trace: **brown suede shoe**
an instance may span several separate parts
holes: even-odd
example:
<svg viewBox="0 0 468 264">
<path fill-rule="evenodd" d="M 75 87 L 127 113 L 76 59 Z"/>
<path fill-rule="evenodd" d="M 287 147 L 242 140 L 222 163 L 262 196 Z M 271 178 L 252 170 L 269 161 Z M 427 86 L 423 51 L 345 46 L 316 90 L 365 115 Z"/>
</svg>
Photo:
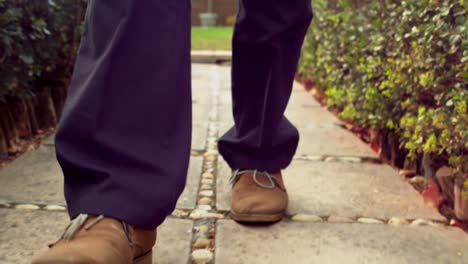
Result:
<svg viewBox="0 0 468 264">
<path fill-rule="evenodd" d="M 256 170 L 238 170 L 233 173 L 231 180 L 233 186 L 231 204 L 231 217 L 238 222 L 275 222 L 281 220 L 285 214 L 286 209 L 288 205 L 288 196 L 282 178 L 281 172 L 271 174 L 267 172 L 260 172 Z"/>
<path fill-rule="evenodd" d="M 137 229 L 121 221 L 111 218 L 100 216 L 97 217 L 81 214 L 72 221 L 59 241 L 50 246 L 52 248 L 33 260 L 31 264 L 135 264 L 152 264 L 152 249 L 156 240 L 156 230 L 145 230 Z"/>
</svg>

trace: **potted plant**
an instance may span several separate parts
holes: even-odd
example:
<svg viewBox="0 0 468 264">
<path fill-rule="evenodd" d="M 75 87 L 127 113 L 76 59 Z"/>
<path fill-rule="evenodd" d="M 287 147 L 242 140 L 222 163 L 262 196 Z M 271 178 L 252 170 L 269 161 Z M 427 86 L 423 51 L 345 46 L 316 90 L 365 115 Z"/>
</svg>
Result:
<svg viewBox="0 0 468 264">
<path fill-rule="evenodd" d="M 200 13 L 200 18 L 202 27 L 211 27 L 216 25 L 216 21 L 218 16 L 216 13 L 213 13 L 213 0 L 208 0 L 208 5 L 207 12 L 203 13 Z"/>
</svg>

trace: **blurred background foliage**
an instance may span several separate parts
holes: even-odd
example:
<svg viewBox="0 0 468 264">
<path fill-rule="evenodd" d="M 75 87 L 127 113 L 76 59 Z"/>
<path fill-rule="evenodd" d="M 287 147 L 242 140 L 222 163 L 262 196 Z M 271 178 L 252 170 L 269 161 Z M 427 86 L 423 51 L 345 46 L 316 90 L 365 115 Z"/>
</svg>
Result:
<svg viewBox="0 0 468 264">
<path fill-rule="evenodd" d="M 61 112 L 66 93 L 66 88 L 70 77 L 79 43 L 82 18 L 84 14 L 86 1 L 81 0 L 0 0 L 0 158 L 8 155 L 8 151 L 13 149 L 19 138 L 31 136 L 38 133 L 41 129 L 55 125 Z"/>
<path fill-rule="evenodd" d="M 400 167 L 416 167 L 430 177 L 434 176 L 435 169 L 442 163 L 447 163 L 460 172 L 468 172 L 468 82 L 468 42 L 467 3 L 463 0 L 385 0 L 375 1 L 337 0 L 333 1 L 313 0 L 315 17 L 305 42 L 299 71 L 301 76 L 317 89 L 326 94 L 326 104 L 338 111 L 341 117 L 358 125 L 378 132 L 380 144 L 390 160 Z"/>
</svg>

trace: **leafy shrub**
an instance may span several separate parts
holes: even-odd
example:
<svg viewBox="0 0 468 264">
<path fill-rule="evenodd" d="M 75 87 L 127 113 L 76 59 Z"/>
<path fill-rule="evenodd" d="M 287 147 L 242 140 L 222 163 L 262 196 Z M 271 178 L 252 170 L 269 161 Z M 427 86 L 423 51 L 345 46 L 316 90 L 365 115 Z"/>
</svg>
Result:
<svg viewBox="0 0 468 264">
<path fill-rule="evenodd" d="M 0 0 L 0 48 L 1 52 L 0 79 L 0 100 L 6 101 L 6 97 L 20 97 L 42 88 L 41 83 L 52 83 L 59 82 L 69 77 L 77 48 L 83 5 L 83 1 L 61 0 L 37 1 L 24 1 Z"/>
<path fill-rule="evenodd" d="M 426 155 L 436 156 L 443 159 L 459 171 L 468 171 L 468 42 L 467 3 L 463 0 L 414 0 L 400 1 L 394 0 L 372 1 L 339 1 L 332 3 L 322 0 L 314 0 L 315 17 L 304 45 L 300 69 L 300 74 L 313 81 L 317 89 L 322 89 L 328 97 L 327 104 L 339 110 L 342 117 L 353 121 L 362 126 L 381 131 L 388 131 L 398 135 L 401 149 L 412 159 Z"/>
<path fill-rule="evenodd" d="M 30 136 L 43 127 L 53 125 L 60 114 L 66 92 L 65 88 L 70 77 L 79 43 L 82 19 L 86 3 L 82 0 L 50 0 L 46 1 L 20 0 L 0 0 L 0 157 L 5 155 L 6 145 L 16 138 L 23 136 Z"/>
</svg>

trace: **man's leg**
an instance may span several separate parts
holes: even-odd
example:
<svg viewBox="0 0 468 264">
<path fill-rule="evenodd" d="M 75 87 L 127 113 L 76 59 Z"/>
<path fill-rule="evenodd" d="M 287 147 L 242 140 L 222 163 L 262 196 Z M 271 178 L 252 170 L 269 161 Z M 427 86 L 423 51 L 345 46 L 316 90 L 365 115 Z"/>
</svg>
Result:
<svg viewBox="0 0 468 264">
<path fill-rule="evenodd" d="M 312 12 L 310 0 L 281 1 L 253 0 L 240 0 L 240 7 L 233 40 L 232 84 L 233 106 L 235 125 L 221 138 L 218 149 L 232 169 L 251 170 L 259 170 L 260 174 L 247 173 L 255 182 L 265 180 L 267 185 L 277 185 L 284 189 L 280 175 L 270 175 L 278 172 L 289 165 L 296 150 L 299 138 L 297 129 L 283 116 L 289 99 L 300 53 L 302 43 L 312 17 Z M 242 205 L 254 210 L 251 203 L 264 203 L 256 199 L 250 199 L 249 205 Z M 234 187 L 233 194 L 233 206 L 239 197 L 235 196 L 236 191 Z M 242 193 L 241 198 L 245 198 L 249 194 Z M 235 185 L 244 185 L 241 181 Z M 283 204 L 278 207 L 284 207 L 284 198 Z"/>
<path fill-rule="evenodd" d="M 65 192 L 71 217 L 80 213 L 101 214 L 114 217 L 148 229 L 155 228 L 171 213 L 180 194 L 184 187 L 190 152 L 191 125 L 190 56 L 190 0 L 165 1 L 161 0 L 93 0 L 90 5 L 80 52 L 56 141 L 58 159 L 63 169 L 65 177 Z"/>
<path fill-rule="evenodd" d="M 57 157 L 65 175 L 65 194 L 71 218 L 77 218 L 80 214 L 99 215 L 125 222 L 137 228 L 154 230 L 174 208 L 177 200 L 184 187 L 190 154 L 191 126 L 190 53 L 190 0 L 91 0 L 88 7 L 81 46 L 63 115 L 56 138 Z"/>
</svg>

